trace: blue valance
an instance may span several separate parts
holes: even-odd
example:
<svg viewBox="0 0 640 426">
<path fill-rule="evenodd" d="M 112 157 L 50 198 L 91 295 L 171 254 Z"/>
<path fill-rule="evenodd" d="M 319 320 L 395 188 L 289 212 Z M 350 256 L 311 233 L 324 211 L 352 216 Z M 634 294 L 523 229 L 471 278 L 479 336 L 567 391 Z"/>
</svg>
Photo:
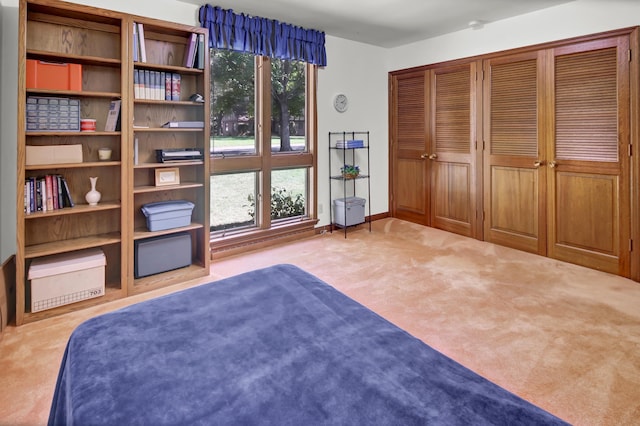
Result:
<svg viewBox="0 0 640 426">
<path fill-rule="evenodd" d="M 230 9 L 225 10 L 217 6 L 205 5 L 200 8 L 199 14 L 201 26 L 209 29 L 209 47 L 219 49 L 231 50 L 290 60 L 299 60 L 326 67 L 325 33 L 321 31 L 306 29 L 266 18 L 256 17 L 243 14 L 236 14 Z"/>
</svg>

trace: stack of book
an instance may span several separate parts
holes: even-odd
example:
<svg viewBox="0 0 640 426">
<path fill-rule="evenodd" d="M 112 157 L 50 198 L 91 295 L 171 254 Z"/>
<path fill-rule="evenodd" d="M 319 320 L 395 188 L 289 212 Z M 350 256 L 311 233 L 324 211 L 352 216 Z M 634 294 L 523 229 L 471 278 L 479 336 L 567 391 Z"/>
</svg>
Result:
<svg viewBox="0 0 640 426">
<path fill-rule="evenodd" d="M 205 45 L 204 34 L 192 33 L 186 46 L 183 61 L 183 67 L 192 68 L 204 69 L 205 59 Z"/>
<path fill-rule="evenodd" d="M 179 101 L 181 96 L 181 74 L 175 73 L 142 69 L 134 69 L 134 95 L 135 99 L 164 100 Z"/>
<path fill-rule="evenodd" d="M 59 175 L 47 175 L 38 177 L 30 177 L 25 180 L 24 195 L 24 210 L 26 214 L 56 210 L 66 207 L 73 207 L 74 204 L 67 182 L 63 176 Z"/>
<path fill-rule="evenodd" d="M 360 148 L 364 148 L 364 141 L 362 140 L 338 140 L 336 143 L 336 148 L 343 149 Z"/>
</svg>

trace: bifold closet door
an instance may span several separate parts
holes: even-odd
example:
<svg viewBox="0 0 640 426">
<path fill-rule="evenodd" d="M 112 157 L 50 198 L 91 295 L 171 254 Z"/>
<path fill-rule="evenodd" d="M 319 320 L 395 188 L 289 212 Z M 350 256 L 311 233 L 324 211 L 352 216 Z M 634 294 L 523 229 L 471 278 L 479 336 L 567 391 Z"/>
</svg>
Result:
<svg viewBox="0 0 640 426">
<path fill-rule="evenodd" d="M 418 71 L 410 73 L 390 76 L 390 91 L 391 105 L 390 112 L 391 162 L 390 166 L 391 176 L 391 187 L 390 206 L 394 217 L 430 226 L 429 206 L 430 198 L 429 190 L 428 131 L 427 109 L 429 94 L 428 71 Z"/>
<path fill-rule="evenodd" d="M 546 254 L 546 169 L 545 146 L 544 142 L 545 130 L 539 117 L 543 117 L 544 81 L 544 61 L 538 51 L 485 60 L 483 65 L 484 75 L 483 105 L 484 119 L 483 126 L 485 146 L 483 162 L 484 185 L 484 237 L 486 241 L 543 255 Z"/>
<path fill-rule="evenodd" d="M 476 62 L 465 64 L 431 70 L 430 146 L 427 158 L 431 168 L 431 226 L 470 237 L 476 237 L 476 191 L 477 187 L 475 154 L 476 150 L 475 138 L 476 108 Z"/>
<path fill-rule="evenodd" d="M 552 124 L 553 135 L 548 146 L 549 153 L 548 210 L 549 221 L 548 244 L 548 256 L 629 277 L 630 235 L 629 151 L 630 107 L 629 78 L 629 36 L 621 36 L 613 38 L 577 44 L 551 50 L 549 55 L 553 65 L 551 80 L 553 84 L 548 108 L 553 107 Z"/>
</svg>

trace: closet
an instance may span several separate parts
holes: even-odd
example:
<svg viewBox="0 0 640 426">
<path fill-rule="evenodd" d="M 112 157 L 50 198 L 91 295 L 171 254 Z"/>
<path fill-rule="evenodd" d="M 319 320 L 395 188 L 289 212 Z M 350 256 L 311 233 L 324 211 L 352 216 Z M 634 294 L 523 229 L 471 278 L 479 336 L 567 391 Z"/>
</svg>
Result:
<svg viewBox="0 0 640 426">
<path fill-rule="evenodd" d="M 628 277 L 639 268 L 631 255 L 638 214 L 632 207 L 638 204 L 637 187 L 632 180 L 634 162 L 632 146 L 637 137 L 632 131 L 632 117 L 637 117 L 638 87 L 633 78 L 638 76 L 638 60 L 632 56 L 632 48 L 637 45 L 638 29 L 632 28 L 452 62 L 390 73 L 390 141 L 391 211 L 393 216 L 491 242 Z M 420 111 L 420 116 L 407 114 L 407 110 Z"/>
</svg>

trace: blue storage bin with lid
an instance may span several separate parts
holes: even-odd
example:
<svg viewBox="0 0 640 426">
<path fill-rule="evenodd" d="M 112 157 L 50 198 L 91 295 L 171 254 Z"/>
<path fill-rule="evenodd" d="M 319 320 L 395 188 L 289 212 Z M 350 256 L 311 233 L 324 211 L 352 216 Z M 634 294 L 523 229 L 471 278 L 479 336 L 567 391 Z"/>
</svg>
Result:
<svg viewBox="0 0 640 426">
<path fill-rule="evenodd" d="M 191 217 L 194 206 L 194 203 L 184 200 L 172 200 L 145 204 L 140 209 L 146 217 L 147 223 L 147 227 L 149 231 L 159 231 L 187 226 L 191 223 Z"/>
</svg>

